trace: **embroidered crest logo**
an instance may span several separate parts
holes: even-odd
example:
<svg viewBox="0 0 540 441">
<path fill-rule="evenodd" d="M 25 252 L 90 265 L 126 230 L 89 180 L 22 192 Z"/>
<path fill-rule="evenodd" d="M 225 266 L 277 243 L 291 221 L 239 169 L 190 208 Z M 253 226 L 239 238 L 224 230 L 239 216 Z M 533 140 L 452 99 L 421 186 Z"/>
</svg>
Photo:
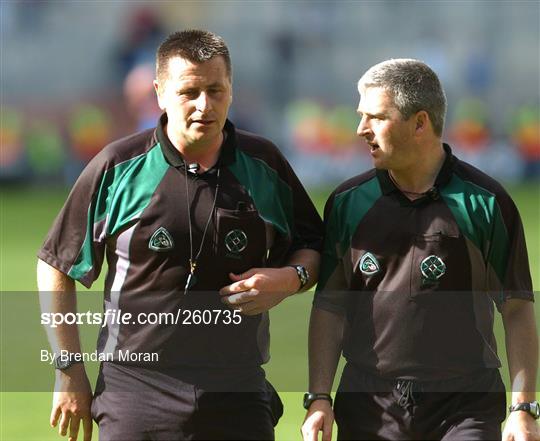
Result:
<svg viewBox="0 0 540 441">
<path fill-rule="evenodd" d="M 379 262 L 375 256 L 369 252 L 363 255 L 359 263 L 359 267 L 362 273 L 369 276 L 379 272 L 380 268 Z"/>
<path fill-rule="evenodd" d="M 174 242 L 170 234 L 164 227 L 160 227 L 154 232 L 149 241 L 149 249 L 159 252 L 162 252 L 170 250 L 174 248 Z"/>
<path fill-rule="evenodd" d="M 234 254 L 238 254 L 245 250 L 248 244 L 248 240 L 247 236 L 244 231 L 239 229 L 235 229 L 230 231 L 225 237 L 225 245 L 228 251 Z"/>
<path fill-rule="evenodd" d="M 435 255 L 430 255 L 423 260 L 420 264 L 420 269 L 422 274 L 425 279 L 429 281 L 434 282 L 441 278 L 445 274 L 446 270 L 446 266 L 442 259 Z"/>
</svg>

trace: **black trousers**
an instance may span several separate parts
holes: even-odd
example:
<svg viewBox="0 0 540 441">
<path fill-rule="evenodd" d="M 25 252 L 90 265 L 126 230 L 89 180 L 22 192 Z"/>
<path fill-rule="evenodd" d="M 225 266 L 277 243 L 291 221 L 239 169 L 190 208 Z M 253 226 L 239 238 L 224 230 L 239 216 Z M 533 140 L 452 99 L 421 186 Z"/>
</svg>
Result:
<svg viewBox="0 0 540 441">
<path fill-rule="evenodd" d="M 443 381 L 424 383 L 409 381 L 388 381 L 362 373 L 348 365 L 345 370 L 336 395 L 334 410 L 338 431 L 338 440 L 423 440 L 468 441 L 501 440 L 501 426 L 506 414 L 506 394 L 498 369 L 489 369 L 467 377 Z"/>
<path fill-rule="evenodd" d="M 99 427 L 99 441 L 241 440 L 274 440 L 274 428 L 283 412 L 283 406 L 276 391 L 264 378 L 264 373 L 261 368 L 237 371 L 220 372 L 208 378 L 208 372 L 149 369 L 108 363 L 102 363 L 92 407 L 92 414 Z"/>
</svg>

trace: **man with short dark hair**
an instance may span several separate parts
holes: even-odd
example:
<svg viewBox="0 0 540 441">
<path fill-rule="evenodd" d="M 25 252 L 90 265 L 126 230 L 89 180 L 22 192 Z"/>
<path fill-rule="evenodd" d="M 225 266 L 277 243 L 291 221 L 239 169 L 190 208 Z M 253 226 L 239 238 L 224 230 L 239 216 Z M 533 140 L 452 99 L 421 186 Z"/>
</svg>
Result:
<svg viewBox="0 0 540 441">
<path fill-rule="evenodd" d="M 538 405 L 535 394 L 538 354 L 538 341 L 532 302 L 533 296 L 523 229 L 517 209 L 505 190 L 492 178 L 454 157 L 449 146 L 441 141 L 446 110 L 445 95 L 436 74 L 425 63 L 409 59 L 388 60 L 370 68 L 358 82 L 360 97 L 358 134 L 368 143 L 375 168 L 343 183 L 332 193 L 325 207 L 326 234 L 319 281 L 312 311 L 309 342 L 310 379 L 304 405 L 308 411 L 302 429 L 304 441 L 317 440 L 319 430 L 330 441 L 335 414 L 339 440 L 385 439 L 390 440 L 501 440 L 500 426 L 506 415 L 506 395 L 498 370 L 500 366 L 493 329 L 494 303 L 503 316 L 512 390 L 512 404 L 503 439 L 538 439 Z M 341 351 L 347 360 L 333 406 L 330 392 Z"/>
<path fill-rule="evenodd" d="M 82 419 L 85 441 L 91 438 L 91 414 L 99 425 L 101 440 L 271 439 L 283 409 L 278 395 L 266 379 L 261 365 L 269 360 L 269 333 L 268 310 L 290 295 L 308 289 L 316 281 L 322 234 L 322 221 L 289 164 L 274 145 L 266 139 L 237 129 L 227 118 L 232 98 L 232 78 L 229 52 L 222 38 L 207 31 L 192 30 L 170 34 L 157 51 L 157 79 L 153 82 L 163 114 L 156 128 L 121 139 L 104 148 L 83 171 L 39 253 L 38 281 L 43 309 L 61 314 L 75 311 L 75 279 L 89 288 L 99 274 L 104 258 L 108 262 L 104 303 L 105 326 L 100 330 L 98 349 L 102 362 L 94 398 L 85 372 L 77 328 L 63 325 L 47 330 L 55 353 L 65 352 L 67 356 L 54 359 L 57 374 L 51 421 L 54 427 L 60 419 L 60 433 L 75 439 Z"/>
</svg>

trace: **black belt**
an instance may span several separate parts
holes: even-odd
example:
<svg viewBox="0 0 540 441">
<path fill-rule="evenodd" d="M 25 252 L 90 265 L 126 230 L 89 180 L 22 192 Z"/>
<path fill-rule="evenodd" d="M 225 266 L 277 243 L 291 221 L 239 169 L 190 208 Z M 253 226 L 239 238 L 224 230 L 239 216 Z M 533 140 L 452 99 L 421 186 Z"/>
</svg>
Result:
<svg viewBox="0 0 540 441">
<path fill-rule="evenodd" d="M 360 392 L 389 393 L 395 391 L 407 401 L 414 399 L 414 394 L 420 393 L 443 392 L 441 393 L 467 392 L 483 392 L 488 391 L 482 389 L 486 383 L 491 384 L 493 379 L 500 378 L 499 370 L 490 368 L 479 370 L 463 376 L 444 379 L 432 380 L 424 380 L 397 378 L 387 378 L 378 376 L 368 372 L 351 363 L 347 363 L 343 373 L 340 389 L 344 392 Z"/>
</svg>

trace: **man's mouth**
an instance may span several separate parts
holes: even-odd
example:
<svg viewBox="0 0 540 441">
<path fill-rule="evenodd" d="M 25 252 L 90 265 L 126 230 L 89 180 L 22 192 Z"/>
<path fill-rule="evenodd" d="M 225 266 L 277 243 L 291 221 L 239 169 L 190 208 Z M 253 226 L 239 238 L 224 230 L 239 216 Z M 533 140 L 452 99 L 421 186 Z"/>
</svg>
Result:
<svg viewBox="0 0 540 441">
<path fill-rule="evenodd" d="M 211 120 L 193 120 L 192 123 L 194 123 L 202 125 L 209 125 L 213 123 L 215 121 Z"/>
</svg>

